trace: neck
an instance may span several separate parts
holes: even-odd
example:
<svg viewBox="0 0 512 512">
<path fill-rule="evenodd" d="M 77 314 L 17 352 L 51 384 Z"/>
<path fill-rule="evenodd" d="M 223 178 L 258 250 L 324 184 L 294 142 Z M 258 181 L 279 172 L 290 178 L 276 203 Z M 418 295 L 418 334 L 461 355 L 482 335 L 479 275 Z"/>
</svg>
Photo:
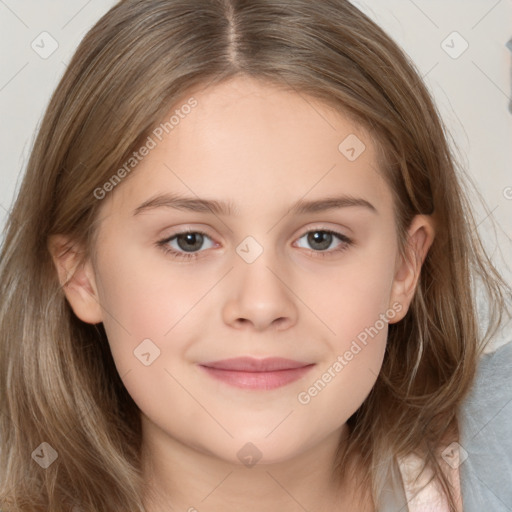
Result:
<svg viewBox="0 0 512 512">
<path fill-rule="evenodd" d="M 219 458 L 213 454 L 187 445 L 171 437 L 146 419 L 143 423 L 143 472 L 148 485 L 146 501 L 146 512 L 154 512 L 171 509 L 192 512 L 206 510 L 228 512 L 243 511 L 290 512 L 300 509 L 327 512 L 356 500 L 352 484 L 340 482 L 333 474 L 334 455 L 340 442 L 347 435 L 345 426 L 308 450 L 295 454 L 293 458 L 266 464 L 257 463 L 250 466 Z"/>
</svg>

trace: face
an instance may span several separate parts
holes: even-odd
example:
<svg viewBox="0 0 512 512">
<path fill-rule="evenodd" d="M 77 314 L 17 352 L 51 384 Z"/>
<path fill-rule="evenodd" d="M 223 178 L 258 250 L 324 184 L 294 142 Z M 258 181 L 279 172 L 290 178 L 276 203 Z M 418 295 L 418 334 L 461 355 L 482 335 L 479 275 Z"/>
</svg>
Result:
<svg viewBox="0 0 512 512">
<path fill-rule="evenodd" d="M 399 260 L 391 192 L 379 172 L 373 139 L 339 113 L 309 97 L 244 78 L 238 78 L 193 94 L 192 108 L 182 108 L 169 133 L 153 132 L 149 150 L 129 176 L 103 198 L 94 262 L 89 262 L 81 281 L 66 291 L 75 313 L 86 322 L 103 322 L 118 371 L 129 393 L 142 411 L 146 432 L 153 432 L 223 460 L 240 463 L 243 450 L 258 450 L 262 463 L 286 460 L 341 432 L 347 419 L 358 409 L 373 386 L 383 362 L 388 326 L 404 317 L 415 289 L 418 269 Z M 213 369 L 204 364 L 241 357 L 260 359 L 284 358 L 295 362 L 273 367 L 238 366 Z M 417 217 L 409 232 L 420 254 L 425 255 L 433 235 L 427 220 Z M 190 94 L 166 117 L 187 103 Z"/>
</svg>

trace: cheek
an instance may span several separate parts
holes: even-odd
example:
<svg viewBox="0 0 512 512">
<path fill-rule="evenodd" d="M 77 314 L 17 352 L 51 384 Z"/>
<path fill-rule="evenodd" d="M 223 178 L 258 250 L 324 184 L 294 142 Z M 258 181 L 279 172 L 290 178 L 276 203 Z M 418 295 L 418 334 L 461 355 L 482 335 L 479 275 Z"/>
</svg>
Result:
<svg viewBox="0 0 512 512">
<path fill-rule="evenodd" d="M 374 385 L 381 368 L 385 352 L 388 332 L 388 323 L 397 313 L 390 303 L 391 274 L 387 268 L 386 260 L 362 259 L 345 268 L 329 280 L 325 294 L 311 291 L 311 303 L 331 332 L 325 338 L 329 346 L 316 372 L 305 384 L 297 400 L 317 429 L 334 429 L 345 421 L 359 408 L 370 392 Z"/>
<path fill-rule="evenodd" d="M 394 253 L 384 240 L 377 240 L 364 250 L 359 249 L 341 260 L 339 265 L 304 273 L 310 276 L 301 278 L 301 295 L 306 303 L 335 337 L 335 343 L 340 350 L 347 341 L 355 337 L 366 328 L 373 326 L 391 307 L 391 292 L 393 283 Z"/>
<path fill-rule="evenodd" d="M 162 258 L 155 264 L 154 257 L 151 262 L 143 252 L 125 250 L 122 255 L 112 250 L 105 252 L 99 263 L 100 275 L 98 290 L 104 315 L 103 322 L 118 371 L 122 375 L 139 362 L 135 353 L 143 341 L 150 352 L 171 348 L 173 353 L 181 351 L 180 340 L 175 338 L 172 334 L 199 301 L 207 288 L 203 280 L 189 271 L 185 274 L 179 265 L 172 266 Z M 172 337 L 173 343 L 168 343 Z"/>
<path fill-rule="evenodd" d="M 324 394 L 318 405 L 325 400 L 324 406 L 328 407 L 328 401 L 335 398 L 329 394 L 336 391 L 346 404 L 338 410 L 356 410 L 371 389 L 380 370 L 385 351 L 388 331 L 388 324 L 395 316 L 400 305 L 390 304 L 395 253 L 383 238 L 355 256 L 345 259 L 338 268 L 329 270 L 329 275 L 317 278 L 316 284 L 322 283 L 322 287 L 309 283 L 304 291 L 308 299 L 307 303 L 317 314 L 328 331 L 322 327 L 330 346 L 329 355 L 317 375 L 323 382 L 332 382 L 331 391 Z"/>
</svg>

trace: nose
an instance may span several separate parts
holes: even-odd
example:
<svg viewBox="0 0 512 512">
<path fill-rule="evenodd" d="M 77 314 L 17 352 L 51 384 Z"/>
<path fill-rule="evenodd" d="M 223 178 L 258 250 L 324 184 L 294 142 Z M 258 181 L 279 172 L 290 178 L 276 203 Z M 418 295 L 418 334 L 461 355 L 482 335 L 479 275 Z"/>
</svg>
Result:
<svg viewBox="0 0 512 512">
<path fill-rule="evenodd" d="M 293 291 L 293 284 L 291 280 L 291 273 L 276 265 L 276 259 L 270 256 L 270 251 L 265 251 L 254 263 L 238 262 L 231 273 L 229 281 L 226 285 L 227 289 L 225 302 L 223 306 L 223 321 L 234 328 L 261 331 L 268 329 L 283 330 L 295 324 L 297 320 L 297 298 Z"/>
</svg>

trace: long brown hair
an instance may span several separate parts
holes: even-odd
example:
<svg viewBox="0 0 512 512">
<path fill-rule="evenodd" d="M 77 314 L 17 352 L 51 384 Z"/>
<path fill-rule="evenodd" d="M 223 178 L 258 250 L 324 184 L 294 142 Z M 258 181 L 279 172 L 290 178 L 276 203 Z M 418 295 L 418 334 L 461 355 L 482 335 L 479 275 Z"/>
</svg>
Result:
<svg viewBox="0 0 512 512">
<path fill-rule="evenodd" d="M 382 155 L 381 170 L 393 192 L 399 248 L 405 258 L 407 228 L 415 214 L 432 214 L 436 220 L 436 237 L 424 263 L 416 294 L 404 320 L 389 326 L 388 343 L 381 373 L 369 396 L 350 420 L 348 442 L 339 449 L 336 471 L 342 479 L 346 463 L 355 453 L 363 455 L 365 480 L 377 505 L 387 476 L 397 473 L 397 457 L 415 452 L 422 456 L 456 509 L 438 454 L 456 432 L 459 406 L 473 383 L 478 357 L 484 345 L 498 329 L 510 290 L 497 272 L 478 238 L 470 203 L 438 113 L 416 69 L 403 52 L 374 22 L 345 0 L 123 0 L 105 14 L 83 39 L 50 101 L 31 154 L 22 184 L 10 215 L 1 254 L 0 281 L 4 295 L 0 308 L 0 504 L 4 511 L 68 511 L 74 503 L 91 512 L 143 511 L 143 481 L 140 463 L 141 434 L 139 412 L 116 371 L 102 324 L 89 325 L 76 318 L 65 298 L 47 245 L 51 234 L 65 234 L 85 248 L 83 258 L 93 255 L 95 224 L 100 203 L 93 192 L 109 180 L 145 140 L 171 106 L 187 97 L 187 91 L 243 74 L 313 96 L 333 106 L 372 133 Z M 492 313 L 485 336 L 478 335 L 474 277 L 481 279 Z M 44 470 L 32 460 L 46 446 L 54 448 L 57 459 Z"/>
</svg>

